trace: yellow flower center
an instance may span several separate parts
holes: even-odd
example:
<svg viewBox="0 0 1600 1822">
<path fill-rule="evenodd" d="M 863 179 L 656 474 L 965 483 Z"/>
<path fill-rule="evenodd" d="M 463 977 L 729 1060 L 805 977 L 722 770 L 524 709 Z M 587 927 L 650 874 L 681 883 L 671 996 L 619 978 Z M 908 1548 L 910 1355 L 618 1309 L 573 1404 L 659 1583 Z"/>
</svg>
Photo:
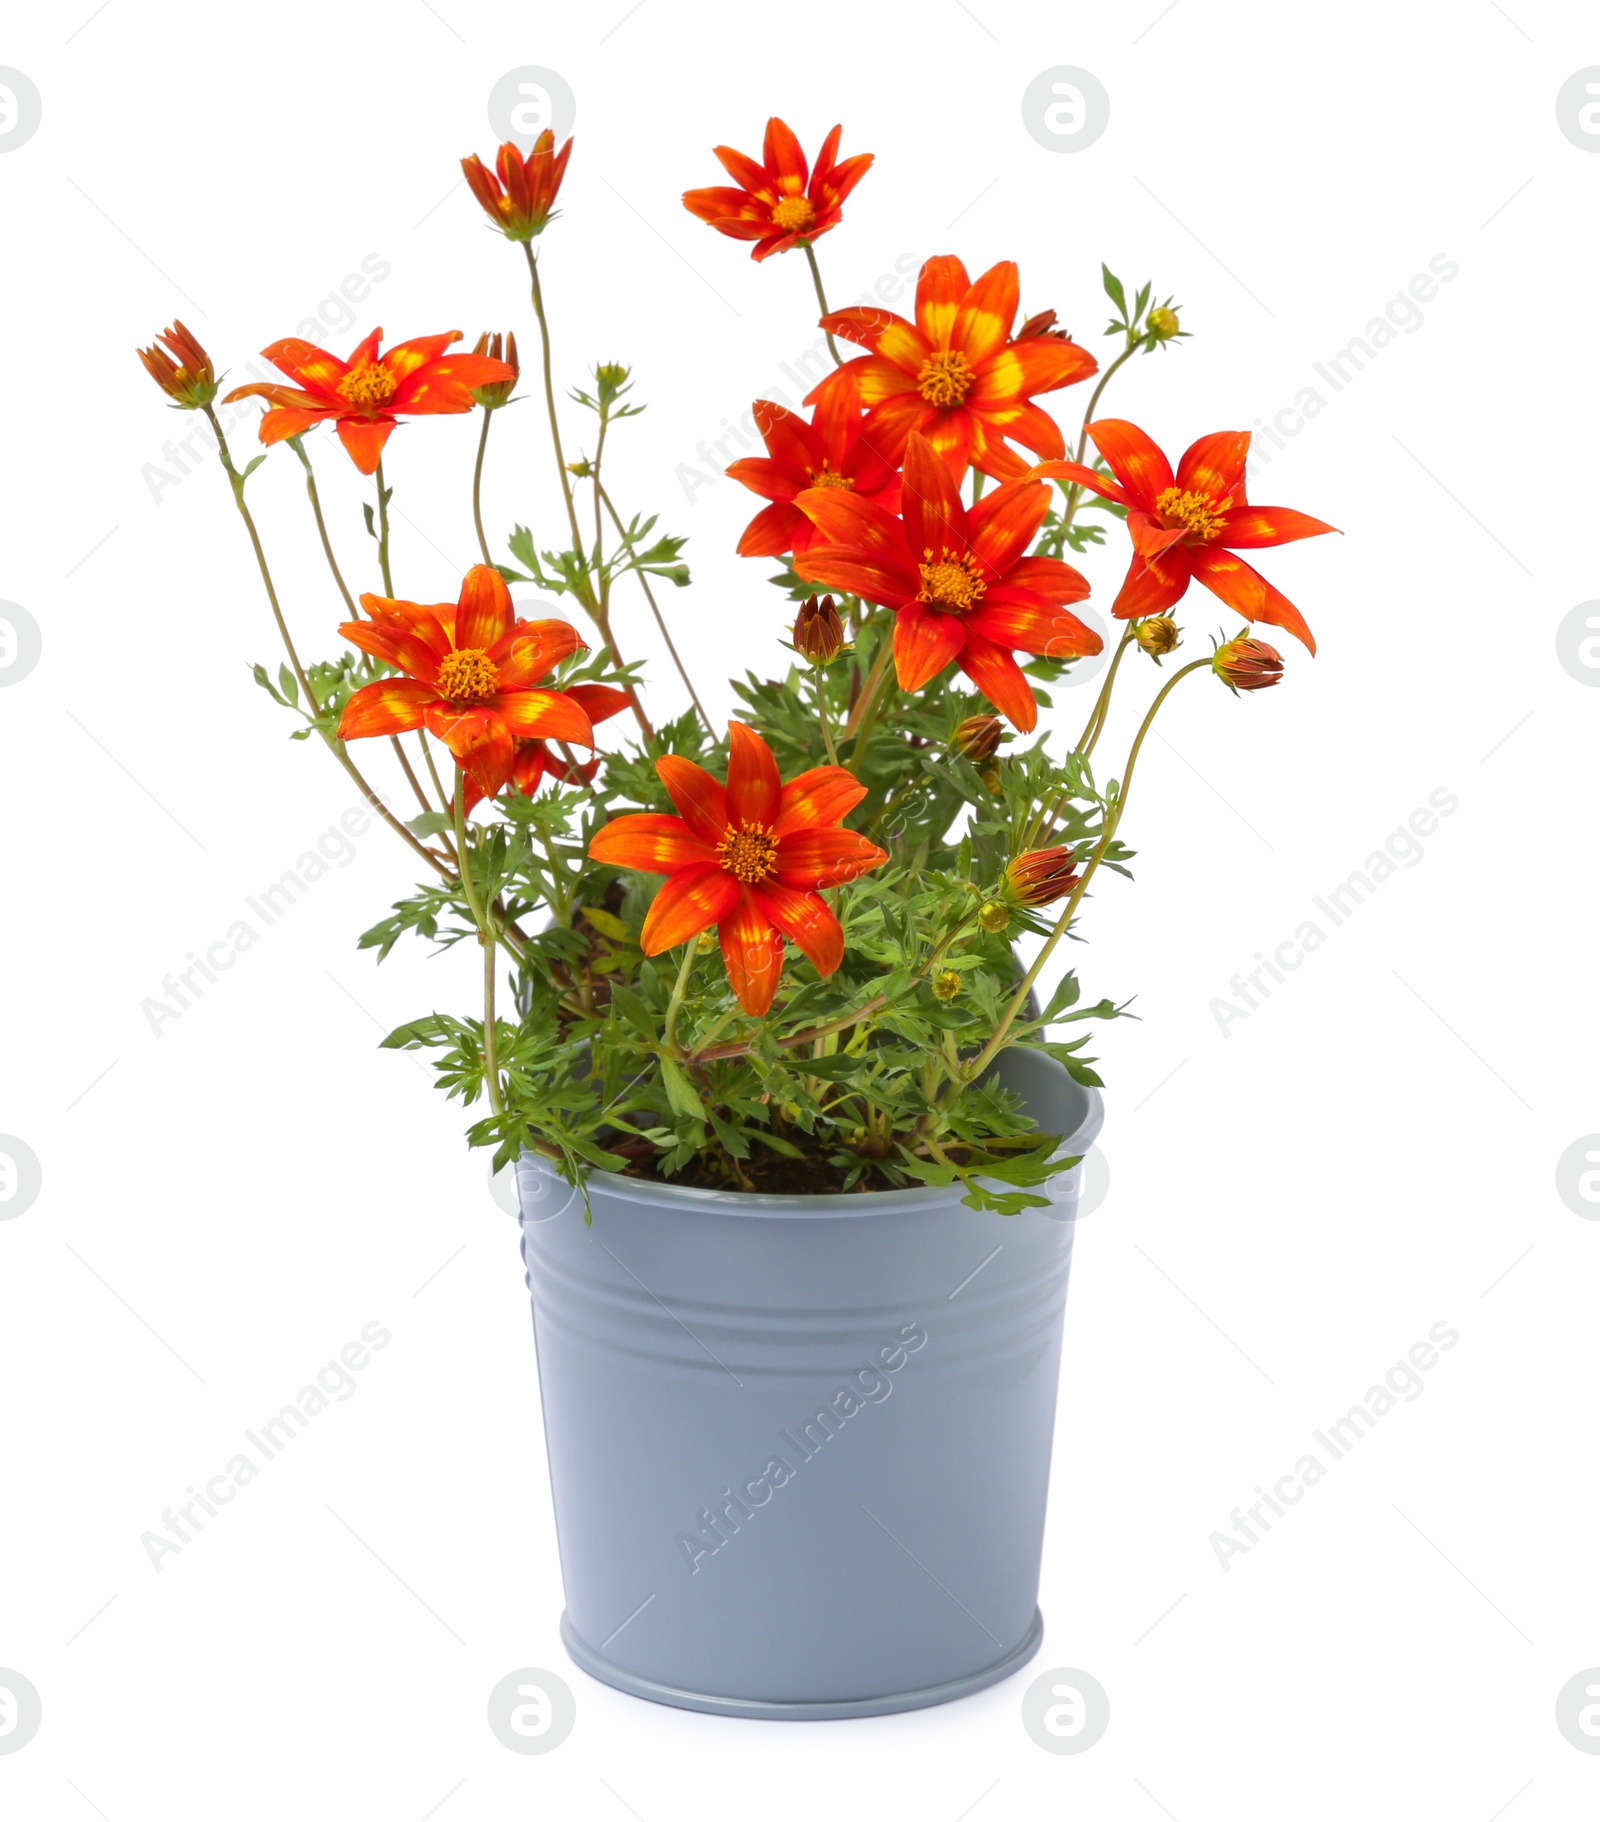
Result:
<svg viewBox="0 0 1600 1822">
<path fill-rule="evenodd" d="M 786 196 L 772 207 L 771 217 L 773 224 L 784 232 L 797 234 L 802 233 L 813 225 L 816 217 L 813 203 L 804 195 Z"/>
<path fill-rule="evenodd" d="M 453 702 L 466 704 L 480 702 L 495 692 L 498 684 L 498 668 L 482 648 L 467 648 L 449 652 L 440 662 L 436 680 L 436 687 L 440 695 Z"/>
<path fill-rule="evenodd" d="M 928 404 L 938 407 L 958 406 L 964 399 L 976 376 L 964 354 L 959 351 L 946 351 L 933 354 L 923 364 L 918 373 L 917 384 L 920 395 Z"/>
<path fill-rule="evenodd" d="M 856 483 L 852 477 L 836 471 L 824 465 L 823 469 L 815 471 L 807 470 L 812 488 L 835 489 L 854 489 Z"/>
<path fill-rule="evenodd" d="M 381 362 L 363 360 L 351 367 L 337 384 L 336 389 L 339 395 L 356 408 L 370 411 L 382 408 L 393 398 L 398 386 L 397 380 Z"/>
<path fill-rule="evenodd" d="M 988 587 L 977 561 L 970 553 L 955 553 L 945 547 L 935 561 L 932 549 L 925 549 L 923 562 L 918 566 L 923 585 L 917 599 L 927 606 L 946 612 L 957 613 L 970 611 L 980 603 Z"/>
<path fill-rule="evenodd" d="M 743 883 L 752 884 L 765 880 L 776 871 L 777 840 L 769 826 L 747 822 L 737 830 L 730 830 L 718 844 L 716 852 L 721 865 Z"/>
<path fill-rule="evenodd" d="M 1157 512 L 1169 530 L 1183 527 L 1200 542 L 1208 541 L 1216 536 L 1221 527 L 1221 514 L 1226 506 L 1220 506 L 1207 496 L 1173 486 L 1163 491 L 1156 500 Z"/>
</svg>

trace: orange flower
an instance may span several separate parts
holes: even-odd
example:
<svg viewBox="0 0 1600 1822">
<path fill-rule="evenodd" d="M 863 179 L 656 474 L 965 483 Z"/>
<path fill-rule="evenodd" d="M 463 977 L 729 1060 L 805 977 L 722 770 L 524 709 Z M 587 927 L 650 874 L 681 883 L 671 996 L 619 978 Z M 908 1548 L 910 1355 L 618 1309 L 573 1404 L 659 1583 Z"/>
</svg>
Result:
<svg viewBox="0 0 1600 1822">
<path fill-rule="evenodd" d="M 140 360 L 149 374 L 179 409 L 202 409 L 214 400 L 218 387 L 211 359 L 204 349 L 180 321 L 175 319 L 172 327 L 158 334 L 151 348 L 137 350 Z"/>
<path fill-rule="evenodd" d="M 731 238 L 756 241 L 751 257 L 758 261 L 796 246 L 807 246 L 839 222 L 842 203 L 873 162 L 873 154 L 859 154 L 835 163 L 842 130 L 838 124 L 829 133 L 810 172 L 798 141 L 785 122 L 775 116 L 766 123 L 762 164 L 724 145 L 713 150 L 737 187 L 720 186 L 687 191 L 682 198 L 687 210 Z"/>
<path fill-rule="evenodd" d="M 517 738 L 558 740 L 593 747 L 591 718 L 578 694 L 535 687 L 557 664 L 584 645 L 565 620 L 515 621 L 506 583 L 494 569 L 479 564 L 466 573 L 458 603 L 427 606 L 365 594 L 360 599 L 372 619 L 341 625 L 344 638 L 405 674 L 367 684 L 348 699 L 338 733 L 343 740 L 396 734 L 422 727 L 444 743 L 483 797 L 497 794 L 513 774 Z"/>
<path fill-rule="evenodd" d="M 579 765 L 553 753 L 546 739 L 517 739 L 509 782 L 521 795 L 532 796 L 546 776 L 559 783 L 589 783 L 600 770 L 598 758 Z M 594 726 L 631 706 L 626 692 L 598 684 L 574 684 L 562 693 L 571 701 L 578 704 Z M 466 815 L 486 796 L 470 775 L 466 779 L 463 807 Z"/>
<path fill-rule="evenodd" d="M 768 451 L 767 457 L 737 459 L 725 472 L 771 503 L 752 519 L 739 540 L 738 553 L 745 556 L 766 556 L 804 549 L 820 540 L 820 533 L 793 501 L 809 487 L 840 487 L 876 501 L 891 512 L 899 510 L 901 481 L 895 464 L 886 461 L 864 436 L 861 403 L 850 378 L 836 378 L 832 385 L 820 389 L 811 422 L 770 401 L 756 400 L 751 412 Z"/>
<path fill-rule="evenodd" d="M 1021 476 L 1028 470 L 1006 438 L 1046 457 L 1064 457 L 1065 445 L 1059 426 L 1032 401 L 1032 395 L 1065 387 L 1097 372 L 1095 357 L 1072 341 L 1040 330 L 1040 318 L 1029 319 L 1026 335 L 1011 339 L 1019 302 L 1019 270 L 1013 261 L 1001 261 L 973 283 L 958 257 L 937 256 L 926 261 L 918 280 L 915 324 L 877 307 L 855 306 L 824 316 L 821 326 L 872 351 L 846 364 L 867 410 L 862 438 L 891 461 L 899 458 L 911 433 L 926 435 L 959 479 L 970 465 L 997 479 Z M 830 383 L 826 379 L 807 398 L 808 403 Z"/>
<path fill-rule="evenodd" d="M 823 977 L 834 973 L 843 958 L 843 931 L 818 889 L 842 884 L 880 866 L 889 856 L 862 836 L 836 825 L 867 793 L 849 772 L 835 766 L 814 767 L 781 786 L 775 757 L 760 736 L 742 723 L 732 722 L 727 787 L 689 759 L 671 754 L 656 760 L 656 770 L 681 815 L 642 814 L 620 817 L 598 831 L 590 843 L 590 858 L 612 865 L 668 875 L 645 918 L 639 943 L 646 956 L 660 954 L 716 923 L 732 989 L 747 1013 L 761 1017 L 771 1005 L 783 964 L 785 936 L 795 942 Z"/>
<path fill-rule="evenodd" d="M 551 218 L 573 144 L 570 137 L 556 154 L 553 133 L 547 129 L 538 136 L 531 152 L 524 158 L 515 142 L 503 143 L 496 156 L 497 177 L 473 154 L 461 160 L 462 169 L 477 201 L 509 240 L 527 242 L 541 233 Z"/>
<path fill-rule="evenodd" d="M 831 540 L 795 557 L 794 569 L 803 579 L 848 591 L 896 612 L 894 651 L 900 687 L 918 690 L 953 661 L 1016 728 L 1031 732 L 1037 720 L 1037 704 L 1013 650 L 1059 658 L 1093 655 L 1102 648 L 1099 636 L 1063 606 L 1089 594 L 1085 578 L 1060 559 L 1025 555 L 1049 509 L 1051 490 L 1038 480 L 1009 481 L 966 509 L 955 479 L 931 443 L 913 433 L 906 448 L 902 518 L 846 492 L 816 489 L 801 495 L 797 502 Z"/>
<path fill-rule="evenodd" d="M 265 397 L 273 407 L 264 414 L 259 432 L 261 442 L 269 446 L 332 418 L 341 442 L 362 474 L 373 474 L 399 415 L 466 413 L 474 407 L 472 388 L 516 378 L 515 370 L 502 361 L 476 354 L 447 355 L 444 350 L 462 337 L 459 331 L 417 338 L 378 354 L 382 330 L 376 329 L 358 345 L 347 362 L 300 338 L 290 337 L 264 348 L 263 355 L 295 382 L 293 386 L 258 381 L 229 392 L 224 403 L 251 396 Z"/>
<path fill-rule="evenodd" d="M 1127 524 L 1136 554 L 1111 611 L 1121 620 L 1166 614 L 1195 578 L 1248 621 L 1262 621 L 1288 629 L 1315 654 L 1315 641 L 1298 608 L 1232 551 L 1278 544 L 1334 531 L 1334 527 L 1292 509 L 1247 505 L 1244 469 L 1251 439 L 1250 432 L 1219 432 L 1200 438 L 1180 457 L 1176 477 L 1165 455 L 1141 429 L 1126 420 L 1099 420 L 1087 428 L 1112 472 L 1113 480 L 1077 463 L 1052 461 L 1035 469 L 1038 474 L 1075 482 L 1128 508 Z"/>
</svg>

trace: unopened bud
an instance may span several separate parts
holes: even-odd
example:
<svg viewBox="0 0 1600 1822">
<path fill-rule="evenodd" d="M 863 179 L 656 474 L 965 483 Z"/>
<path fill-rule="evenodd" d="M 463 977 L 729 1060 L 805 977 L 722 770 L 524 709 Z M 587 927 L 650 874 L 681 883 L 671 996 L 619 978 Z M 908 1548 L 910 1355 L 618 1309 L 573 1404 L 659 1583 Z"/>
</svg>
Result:
<svg viewBox="0 0 1600 1822">
<path fill-rule="evenodd" d="M 1073 850 L 1065 845 L 1038 850 L 1031 850 L 1013 859 L 1006 868 L 1003 893 L 1012 903 L 1031 906 L 1042 906 L 1066 896 L 1078 885 L 1080 875 L 1075 871 Z"/>
<path fill-rule="evenodd" d="M 471 389 L 471 395 L 475 402 L 487 410 L 497 409 L 508 402 L 519 378 L 520 370 L 514 334 L 509 333 L 504 336 L 497 332 L 481 334 L 475 344 L 472 353 L 503 361 L 514 370 L 508 379 L 491 382 Z"/>
<path fill-rule="evenodd" d="M 1234 692 L 1263 689 L 1278 684 L 1283 673 L 1283 664 L 1280 654 L 1270 646 L 1247 635 L 1241 635 L 1217 648 L 1211 662 L 1215 674 Z"/>
<path fill-rule="evenodd" d="M 1176 650 L 1180 642 L 1179 628 L 1169 616 L 1155 616 L 1136 621 L 1134 627 L 1135 640 L 1143 652 L 1158 660 Z"/>
<path fill-rule="evenodd" d="M 696 939 L 696 951 L 700 956 L 712 953 L 717 948 L 717 937 L 715 932 L 709 928 L 700 932 Z"/>
<path fill-rule="evenodd" d="M 1002 779 L 998 766 L 990 764 L 981 768 L 979 774 L 981 781 L 991 796 L 1002 796 Z"/>
<path fill-rule="evenodd" d="M 993 758 L 999 746 L 1005 730 L 999 717 L 992 714 L 982 714 L 967 718 L 957 725 L 949 739 L 952 751 L 980 765 Z"/>
<path fill-rule="evenodd" d="M 793 643 L 796 651 L 810 663 L 817 665 L 826 664 L 840 654 L 845 644 L 844 628 L 832 595 L 819 597 L 811 596 L 802 604 L 793 628 Z"/>
<path fill-rule="evenodd" d="M 194 410 L 208 406 L 217 393 L 218 385 L 210 356 L 182 323 L 175 319 L 172 327 L 158 334 L 151 348 L 137 350 L 139 358 L 150 376 L 179 409 Z"/>
<path fill-rule="evenodd" d="M 960 993 L 962 985 L 961 975 L 953 970 L 944 970 L 934 977 L 931 984 L 934 995 L 942 1003 L 949 1003 Z"/>
<path fill-rule="evenodd" d="M 1006 930 L 1010 922 L 1010 913 L 1006 905 L 996 900 L 991 900 L 983 905 L 979 912 L 979 922 L 986 931 L 992 934 L 1000 934 Z"/>
<path fill-rule="evenodd" d="M 1169 341 L 1181 333 L 1178 311 L 1169 305 L 1163 304 L 1150 309 L 1146 320 L 1148 332 L 1156 341 Z"/>
<path fill-rule="evenodd" d="M 1057 320 L 1056 312 L 1052 309 L 1035 314 L 1026 320 L 1015 332 L 1015 340 L 1050 338 L 1064 341 L 1069 339 L 1068 332 L 1056 326 Z"/>
</svg>

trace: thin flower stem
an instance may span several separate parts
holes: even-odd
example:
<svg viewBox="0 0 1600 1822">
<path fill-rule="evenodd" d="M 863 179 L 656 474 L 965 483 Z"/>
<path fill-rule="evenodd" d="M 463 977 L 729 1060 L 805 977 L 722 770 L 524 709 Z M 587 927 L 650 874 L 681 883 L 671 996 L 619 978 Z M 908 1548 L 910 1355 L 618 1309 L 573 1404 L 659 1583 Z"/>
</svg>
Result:
<svg viewBox="0 0 1600 1822">
<path fill-rule="evenodd" d="M 830 763 L 838 767 L 839 761 L 827 704 L 825 676 L 820 668 L 813 671 L 813 680 L 815 689 L 819 724 L 824 746 Z"/>
<path fill-rule="evenodd" d="M 498 944 L 491 917 L 482 905 L 472 877 L 464 814 L 465 774 L 458 765 L 452 802 L 457 851 L 460 857 L 459 877 L 470 912 L 478 929 L 484 953 L 484 1072 L 489 1101 L 495 1116 L 504 1115 L 497 1051 L 498 1038 L 495 1005 L 495 971 Z"/>
<path fill-rule="evenodd" d="M 802 243 L 810 270 L 818 303 L 823 317 L 830 314 L 829 308 L 825 295 L 819 267 L 815 255 L 813 247 L 810 243 Z M 825 331 L 829 351 L 837 368 L 844 364 L 831 332 Z"/>
<path fill-rule="evenodd" d="M 868 674 L 860 695 L 849 716 L 841 736 L 842 740 L 855 740 L 852 757 L 858 752 L 863 738 L 870 725 L 868 717 L 893 657 L 893 629 L 886 629 L 881 647 Z"/>
<path fill-rule="evenodd" d="M 572 540 L 572 553 L 579 563 L 583 562 L 583 544 L 570 477 L 565 462 L 553 385 L 551 343 L 538 269 L 531 241 L 523 242 L 530 277 L 532 303 L 540 332 L 543 382 L 551 440 Z M 617 670 L 626 668 L 610 628 L 608 612 L 586 578 L 578 594 L 581 603 L 593 618 Z M 624 677 L 622 685 L 645 739 L 652 739 L 655 733 L 631 683 Z"/>
<path fill-rule="evenodd" d="M 992 1038 L 967 1070 L 967 1081 L 977 1080 L 998 1053 L 1044 966 L 1066 933 L 1084 893 L 1110 847 L 1124 813 L 1136 763 L 1146 737 L 1161 707 L 1180 681 L 1193 672 L 1210 667 L 1210 659 L 1198 659 L 1176 671 L 1156 695 L 1139 728 L 1132 745 L 1115 805 L 1108 811 L 1101 837 L 1074 891 L 1067 900 L 1054 929 L 1020 983 Z"/>
<path fill-rule="evenodd" d="M 480 551 L 484 564 L 492 567 L 492 560 L 484 531 L 481 513 L 481 485 L 486 447 L 493 411 L 483 406 L 483 420 L 477 449 L 472 486 L 472 508 L 474 524 Z"/>
<path fill-rule="evenodd" d="M 714 734 L 712 723 L 699 697 L 670 633 L 647 576 L 643 570 L 635 569 L 634 573 L 640 584 L 673 662 L 708 733 Z M 624 534 L 625 528 L 608 493 L 601 486 L 600 498 L 619 534 Z"/>
<path fill-rule="evenodd" d="M 379 562 L 386 598 L 394 599 L 394 591 L 390 567 L 390 534 L 387 503 L 388 491 L 385 487 L 383 465 L 380 457 L 375 471 L 378 499 L 379 547 Z"/>
<path fill-rule="evenodd" d="M 210 405 L 204 410 L 218 442 L 219 459 L 229 479 L 237 509 L 246 528 L 274 618 L 291 665 L 315 717 L 321 716 L 321 707 L 303 667 L 287 627 L 253 516 L 244 498 L 244 478 L 235 468 L 222 429 Z M 452 869 L 390 812 L 350 757 L 344 742 L 334 734 L 325 741 L 339 763 L 380 817 L 442 877 L 452 878 Z"/>
<path fill-rule="evenodd" d="M 663 1035 L 664 1047 L 672 1057 L 681 1059 L 683 1053 L 677 1042 L 676 1031 L 679 1014 L 687 991 L 688 983 L 695 959 L 699 940 L 697 935 L 683 945 L 683 956 L 666 1013 Z"/>
<path fill-rule="evenodd" d="M 1079 435 L 1074 460 L 1079 463 L 1083 462 L 1087 445 L 1089 425 L 1094 421 L 1096 407 L 1111 378 L 1143 344 L 1142 338 L 1130 338 L 1124 351 L 1104 370 L 1088 402 Z M 1061 530 L 1065 530 L 1071 525 L 1084 490 L 1081 483 L 1074 482 L 1069 485 L 1061 519 Z"/>
</svg>

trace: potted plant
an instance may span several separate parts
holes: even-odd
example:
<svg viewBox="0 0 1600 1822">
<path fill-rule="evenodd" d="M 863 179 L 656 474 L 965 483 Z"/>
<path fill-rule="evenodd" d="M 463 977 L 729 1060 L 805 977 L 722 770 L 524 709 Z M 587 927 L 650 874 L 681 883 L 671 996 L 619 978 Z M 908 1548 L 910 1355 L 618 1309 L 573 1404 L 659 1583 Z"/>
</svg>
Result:
<svg viewBox="0 0 1600 1822">
<path fill-rule="evenodd" d="M 1305 514 L 1246 502 L 1247 432 L 1204 435 L 1173 465 L 1143 430 L 1098 412 L 1112 375 L 1182 338 L 1177 309 L 1102 272 L 1113 352 L 1103 365 L 1043 311 L 1019 322 L 1019 270 L 1004 260 L 974 280 L 952 254 L 927 259 L 905 318 L 874 301 L 830 310 L 815 250 L 872 161 L 829 134 L 813 164 L 776 118 L 759 159 L 718 147 L 731 185 L 688 192 L 687 208 L 754 255 L 803 254 L 831 362 L 805 398 L 756 400 L 731 475 L 762 501 L 737 547 L 775 582 L 712 608 L 753 660 L 721 725 L 677 657 L 659 596 L 688 584 L 681 539 L 617 504 L 608 480 L 610 436 L 640 409 L 618 363 L 559 398 L 543 293 L 544 243 L 572 142 L 463 161 L 473 195 L 526 263 L 558 512 L 537 532 L 518 525 L 496 560 L 479 498 L 492 422 L 521 381 L 515 336 L 427 335 L 384 350 L 376 330 L 345 359 L 293 337 L 263 351 L 282 375 L 220 393 L 211 359 L 180 323 L 140 356 L 173 404 L 206 417 L 287 655 L 255 678 L 342 766 L 425 870 L 421 886 L 360 939 L 382 959 L 403 938 L 478 949 L 482 1005 L 427 1012 L 385 1040 L 430 1055 L 443 1089 L 473 1109 L 468 1141 L 515 1165 L 573 1658 L 621 1689 L 710 1712 L 798 1719 L 879 1713 L 945 1700 L 1003 1677 L 1030 1657 L 1078 1164 L 1102 1118 L 1083 1022 L 1118 1016 L 1057 963 L 1096 876 L 1129 871 L 1122 827 L 1145 739 L 1164 702 L 1192 676 L 1251 692 L 1280 680 L 1280 654 L 1245 629 L 1188 658 L 1175 611 L 1195 581 L 1238 615 L 1313 641 L 1297 609 L 1237 553 L 1330 530 Z M 411 601 L 391 573 L 385 444 L 402 418 L 479 412 L 470 501 L 481 557 L 448 603 Z M 348 609 L 339 655 L 301 657 L 248 498 L 251 472 L 282 443 L 303 471 L 313 529 Z M 1073 558 L 1124 528 L 1133 548 L 1110 612 L 1121 625 L 1082 729 L 1040 722 L 1063 675 L 1103 651 Z M 324 424 L 372 486 L 373 587 L 347 581 L 321 508 L 312 453 Z M 681 674 L 690 706 L 660 721 L 615 622 L 634 617 L 633 589 Z M 1107 766 L 1101 745 L 1136 669 L 1152 661 L 1123 760 Z M 219 408 L 260 401 L 259 452 L 241 466 Z M 1073 449 L 1041 400 L 1092 380 Z M 558 600 L 571 617 L 514 606 L 518 586 Z"/>
</svg>

